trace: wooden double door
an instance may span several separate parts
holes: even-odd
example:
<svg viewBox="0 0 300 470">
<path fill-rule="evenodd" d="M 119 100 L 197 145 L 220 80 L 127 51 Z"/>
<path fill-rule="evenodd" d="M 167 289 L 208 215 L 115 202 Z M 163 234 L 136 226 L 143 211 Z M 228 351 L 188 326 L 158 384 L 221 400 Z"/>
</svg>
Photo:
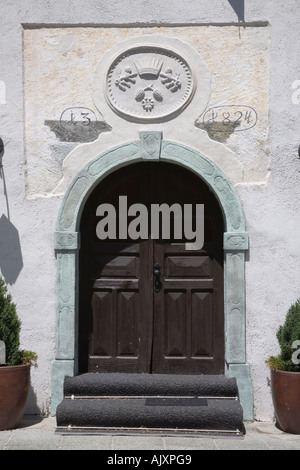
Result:
<svg viewBox="0 0 300 470">
<path fill-rule="evenodd" d="M 183 168 L 174 164 L 145 162 L 131 165 L 116 171 L 105 179 L 93 192 L 86 204 L 81 221 L 80 279 L 79 356 L 80 371 L 191 374 L 222 374 L 224 370 L 224 316 L 223 293 L 223 218 L 217 201 L 206 185 L 197 176 Z M 170 220 L 171 233 L 167 239 L 151 237 L 151 204 L 180 204 L 184 212 L 184 204 L 204 204 L 204 244 L 202 248 L 190 250 L 187 244 L 191 240 L 184 238 L 175 238 L 172 230 L 174 219 Z M 142 204 L 149 210 L 148 238 L 130 238 L 131 234 L 124 236 L 124 223 L 120 239 L 119 234 L 120 216 L 118 211 L 121 196 L 127 196 L 127 208 L 135 204 Z M 96 230 L 101 217 L 97 215 L 97 207 L 102 204 L 109 204 L 116 209 L 116 238 L 100 240 Z M 126 224 L 137 219 L 126 214 Z"/>
</svg>

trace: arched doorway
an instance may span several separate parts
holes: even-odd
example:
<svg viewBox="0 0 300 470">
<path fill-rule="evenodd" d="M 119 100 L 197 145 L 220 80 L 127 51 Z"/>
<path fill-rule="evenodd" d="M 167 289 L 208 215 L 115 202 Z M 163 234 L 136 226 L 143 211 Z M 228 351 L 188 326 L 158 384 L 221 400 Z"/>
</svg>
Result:
<svg viewBox="0 0 300 470">
<path fill-rule="evenodd" d="M 163 140 L 160 132 L 140 132 L 141 140 L 126 143 L 100 154 L 93 160 L 88 162 L 71 183 L 63 199 L 58 217 L 54 243 L 57 262 L 57 307 L 56 330 L 56 349 L 55 358 L 52 363 L 51 400 L 51 411 L 55 414 L 57 405 L 62 401 L 64 377 L 79 374 L 79 349 L 78 344 L 79 322 L 79 272 L 80 226 L 81 218 L 86 202 L 96 186 L 109 175 L 120 168 L 139 162 L 151 163 L 155 160 L 160 163 L 172 163 L 189 170 L 205 182 L 218 201 L 223 214 L 224 224 L 223 242 L 224 256 L 224 326 L 225 350 L 224 373 L 237 378 L 241 402 L 244 410 L 244 419 L 253 419 L 253 398 L 250 371 L 246 358 L 246 314 L 245 291 L 245 253 L 248 249 L 248 235 L 245 229 L 245 221 L 242 206 L 237 191 L 227 177 L 216 164 L 194 149 L 178 143 Z M 151 136 L 150 145 L 145 146 Z"/>
<path fill-rule="evenodd" d="M 80 223 L 81 245 L 79 260 L 79 371 L 196 374 L 223 374 L 225 362 L 224 329 L 223 246 L 224 221 L 218 202 L 206 184 L 192 172 L 171 163 L 145 162 L 133 164 L 115 171 L 106 178 L 95 188 L 85 204 Z M 204 204 L 204 245 L 198 249 L 188 249 L 192 241 L 186 237 L 184 223 L 185 209 L 192 206 L 194 214 L 194 231 L 196 231 L 195 209 L 197 204 Z M 151 208 L 163 205 L 175 210 L 168 213 L 170 234 L 160 231 L 159 238 L 151 238 Z M 96 215 L 98 206 L 108 204 L 115 209 L 112 238 L 108 237 L 101 241 L 97 235 L 97 227 L 101 220 L 107 224 L 108 219 Z M 137 219 L 127 214 L 129 207 L 139 208 Z M 141 218 L 140 203 L 147 211 L 147 220 Z M 175 234 L 174 215 L 181 226 Z M 146 227 L 141 227 L 142 222 L 146 222 Z M 120 196 L 123 201 L 120 209 Z M 160 214 L 161 226 L 163 221 Z"/>
</svg>

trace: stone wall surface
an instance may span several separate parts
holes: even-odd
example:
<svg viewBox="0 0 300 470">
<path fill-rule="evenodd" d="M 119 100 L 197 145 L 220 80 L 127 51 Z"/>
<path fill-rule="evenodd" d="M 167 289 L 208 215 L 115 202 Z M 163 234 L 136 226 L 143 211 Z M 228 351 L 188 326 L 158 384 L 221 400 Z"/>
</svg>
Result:
<svg viewBox="0 0 300 470">
<path fill-rule="evenodd" d="M 103 55 L 114 46 L 129 38 L 160 35 L 162 46 L 167 38 L 176 38 L 190 45 L 202 58 L 210 72 L 209 97 L 205 109 L 195 103 L 194 116 L 187 118 L 172 119 L 164 129 L 164 135 L 174 134 L 175 139 L 188 140 L 190 145 L 205 151 L 225 169 L 234 161 L 235 171 L 233 177 L 236 182 L 266 182 L 269 175 L 270 158 L 268 144 L 269 46 L 269 27 L 210 26 L 211 25 L 176 27 L 117 27 L 41 28 L 24 30 L 24 83 L 25 105 L 25 132 L 27 175 L 26 183 L 27 197 L 51 194 L 63 176 L 62 163 L 66 156 L 81 143 L 95 141 L 101 133 L 112 131 L 115 136 L 115 127 L 106 116 L 104 104 L 99 110 L 93 101 L 93 85 L 96 68 Z M 128 123 L 123 120 L 115 125 L 123 128 L 124 138 L 128 137 Z M 199 76 L 196 84 L 200 88 L 209 86 Z M 199 130 L 193 132 L 194 136 L 184 137 L 193 130 L 193 126 Z M 232 155 L 226 158 L 224 152 L 232 150 Z M 72 177 L 76 174 L 72 160 Z M 225 145 L 212 145 L 211 140 Z M 99 143 L 103 149 L 103 138 L 99 138 Z M 139 127 L 135 124 L 136 136 Z"/>
<path fill-rule="evenodd" d="M 84 3 L 74 0 L 58 1 L 33 0 L 7 0 L 2 8 L 0 51 L 3 65 L 0 72 L 0 95 L 1 137 L 5 145 L 0 183 L 0 270 L 17 305 L 22 322 L 22 347 L 38 351 L 39 368 L 32 370 L 32 388 L 26 412 L 48 414 L 50 406 L 50 366 L 55 354 L 56 284 L 56 262 L 54 248 L 54 232 L 63 197 L 71 181 L 88 162 L 114 146 L 139 139 L 139 132 L 145 130 L 162 131 L 165 140 L 175 141 L 199 151 L 221 168 L 238 192 L 244 211 L 250 247 L 246 255 L 246 319 L 247 361 L 250 367 L 254 396 L 255 418 L 259 420 L 273 420 L 273 411 L 269 383 L 269 371 L 264 362 L 268 355 L 278 352 L 276 331 L 291 303 L 299 297 L 300 265 L 300 164 L 298 155 L 300 98 L 296 88 L 299 79 L 300 9 L 297 0 L 263 1 L 190 0 L 183 2 L 157 2 L 88 0 Z M 114 113 L 108 104 L 99 100 L 100 85 L 94 78 L 101 75 L 101 62 L 108 50 L 140 36 L 145 37 L 175 38 L 199 55 L 203 69 L 203 85 L 197 77 L 197 87 L 205 93 L 174 118 L 153 124 L 130 122 Z"/>
</svg>

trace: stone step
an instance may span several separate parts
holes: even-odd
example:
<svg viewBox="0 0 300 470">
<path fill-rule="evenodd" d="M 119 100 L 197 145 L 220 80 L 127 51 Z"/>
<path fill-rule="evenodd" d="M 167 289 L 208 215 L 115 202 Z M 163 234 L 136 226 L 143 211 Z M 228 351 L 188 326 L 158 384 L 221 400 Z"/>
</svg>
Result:
<svg viewBox="0 0 300 470">
<path fill-rule="evenodd" d="M 57 432 L 67 433 L 82 432 L 96 433 L 111 432 L 121 433 L 144 432 L 148 433 L 163 432 L 169 434 L 175 433 L 220 434 L 242 435 L 244 431 L 243 416 L 243 410 L 239 400 L 237 383 L 235 378 L 228 378 L 224 376 L 206 375 L 127 374 L 123 373 L 88 373 L 73 377 L 66 377 L 64 383 L 64 398 L 57 408 L 56 414 L 57 424 Z"/>
<path fill-rule="evenodd" d="M 218 375 L 180 375 L 156 374 L 105 373 L 88 373 L 73 377 L 66 377 L 64 383 L 64 396 L 86 397 L 109 396 L 206 396 L 238 397 L 238 388 L 236 379 Z"/>
<path fill-rule="evenodd" d="M 135 431 L 148 432 L 183 433 L 229 434 L 237 436 L 243 435 L 244 431 L 243 418 L 243 411 L 238 399 L 230 398 L 193 398 L 169 397 L 128 398 L 120 397 L 106 398 L 64 399 L 57 408 L 57 432 L 73 433 L 78 431 L 87 432 Z"/>
</svg>

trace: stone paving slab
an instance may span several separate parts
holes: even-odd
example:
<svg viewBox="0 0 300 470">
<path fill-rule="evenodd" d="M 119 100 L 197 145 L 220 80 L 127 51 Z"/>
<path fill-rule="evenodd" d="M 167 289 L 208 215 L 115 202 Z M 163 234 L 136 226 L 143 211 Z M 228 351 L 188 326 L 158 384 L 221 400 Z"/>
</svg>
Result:
<svg viewBox="0 0 300 470">
<path fill-rule="evenodd" d="M 274 423 L 264 422 L 245 423 L 246 435 L 242 437 L 202 437 L 153 435 L 149 436 L 139 434 L 133 435 L 115 435 L 111 434 L 99 435 L 63 435 L 55 432 L 56 426 L 56 417 L 41 418 L 31 417 L 25 417 L 19 428 L 12 430 L 0 432 L 0 450 L 85 450 L 122 451 L 134 450 L 138 452 L 143 450 L 160 451 L 187 451 L 210 450 L 300 450 L 300 435 L 287 434 L 279 430 Z"/>
</svg>

